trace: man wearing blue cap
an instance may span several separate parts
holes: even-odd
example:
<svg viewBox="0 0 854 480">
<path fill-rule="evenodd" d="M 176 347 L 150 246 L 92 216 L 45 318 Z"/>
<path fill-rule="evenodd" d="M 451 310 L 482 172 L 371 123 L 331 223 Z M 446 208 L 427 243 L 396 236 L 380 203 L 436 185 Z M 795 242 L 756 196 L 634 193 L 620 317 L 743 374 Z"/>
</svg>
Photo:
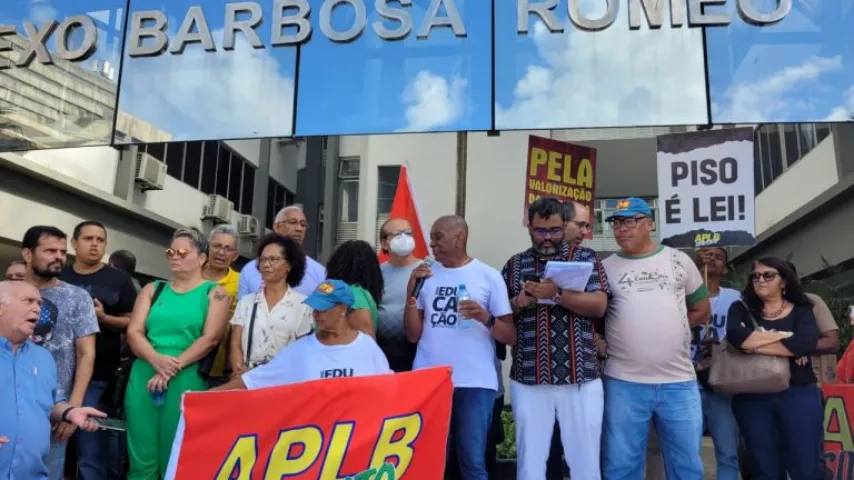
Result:
<svg viewBox="0 0 854 480">
<path fill-rule="evenodd" d="M 700 396 L 690 352 L 691 327 L 704 323 L 710 316 L 708 292 L 698 268 L 689 256 L 680 251 L 657 244 L 650 238 L 655 226 L 650 206 L 638 197 L 619 202 L 616 211 L 608 219 L 621 250 L 603 261 L 612 294 L 606 319 L 607 361 L 605 368 L 605 415 L 603 433 L 603 477 L 614 480 L 642 478 L 646 446 L 652 419 L 664 454 L 666 475 L 669 480 L 703 479 L 703 463 L 699 453 L 703 422 Z"/>
<path fill-rule="evenodd" d="M 259 389 L 321 379 L 366 376 L 391 373 L 386 357 L 371 337 L 351 327 L 346 315 L 355 302 L 352 290 L 345 282 L 338 280 L 325 280 L 303 303 L 314 309 L 315 331 L 290 344 L 269 362 L 209 391 Z M 176 474 L 178 457 L 185 430 L 185 421 L 182 413 L 172 448 L 165 480 L 173 480 Z"/>
</svg>

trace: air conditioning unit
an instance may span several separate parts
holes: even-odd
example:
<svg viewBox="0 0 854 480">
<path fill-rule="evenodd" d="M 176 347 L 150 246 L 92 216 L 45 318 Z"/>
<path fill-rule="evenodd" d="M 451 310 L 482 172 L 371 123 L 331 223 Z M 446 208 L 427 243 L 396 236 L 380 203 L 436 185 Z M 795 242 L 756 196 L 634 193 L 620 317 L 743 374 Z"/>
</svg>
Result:
<svg viewBox="0 0 854 480">
<path fill-rule="evenodd" d="M 250 215 L 239 215 L 237 225 L 238 235 L 241 237 L 257 240 L 262 235 L 262 226 L 259 219 Z"/>
<path fill-rule="evenodd" d="M 231 222 L 231 217 L 234 210 L 234 204 L 226 198 L 218 195 L 209 195 L 208 200 L 208 204 L 204 206 L 202 220 L 213 219 L 222 222 Z"/>
<path fill-rule="evenodd" d="M 145 153 L 137 153 L 135 172 L 135 183 L 142 185 L 142 190 L 163 190 L 167 173 L 167 165 L 149 154 Z"/>
</svg>

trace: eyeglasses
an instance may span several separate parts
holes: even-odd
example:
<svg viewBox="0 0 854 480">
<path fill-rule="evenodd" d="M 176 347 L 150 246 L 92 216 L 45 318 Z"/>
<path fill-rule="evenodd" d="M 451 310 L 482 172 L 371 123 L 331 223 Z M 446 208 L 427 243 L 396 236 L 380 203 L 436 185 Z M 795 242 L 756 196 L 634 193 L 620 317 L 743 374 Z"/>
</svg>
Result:
<svg viewBox="0 0 854 480">
<path fill-rule="evenodd" d="M 182 259 L 186 258 L 190 252 L 186 249 L 177 249 L 167 248 L 165 252 L 166 257 L 171 259 L 176 256 Z"/>
<path fill-rule="evenodd" d="M 274 225 L 285 224 L 286 224 L 292 227 L 297 226 L 304 227 L 302 228 L 307 228 L 308 224 L 307 221 L 303 220 L 293 219 L 288 219 L 290 220 L 286 220 L 278 222 Z"/>
<path fill-rule="evenodd" d="M 562 237 L 565 233 L 564 228 L 560 227 L 555 227 L 550 229 L 542 228 L 533 228 L 532 231 L 535 237 L 543 238 L 548 235 L 552 238 L 557 238 Z"/>
<path fill-rule="evenodd" d="M 779 276 L 779 272 L 773 271 L 766 271 L 762 272 L 754 272 L 749 275 L 749 279 L 753 282 L 758 282 L 762 281 L 767 282 L 771 282 Z"/>
<path fill-rule="evenodd" d="M 403 235 L 409 236 L 413 236 L 413 232 L 410 230 L 406 230 L 404 231 L 394 232 L 390 232 L 386 234 L 385 238 L 388 239 L 397 237 Z"/>
<path fill-rule="evenodd" d="M 236 251 L 236 248 L 216 243 L 214 243 L 210 245 L 211 252 L 212 251 L 221 251 L 227 254 L 230 254 Z"/>
<path fill-rule="evenodd" d="M 634 228 L 638 225 L 638 222 L 644 219 L 650 217 L 642 216 L 637 217 L 623 218 L 615 218 L 609 221 L 611 226 L 612 230 L 616 230 L 624 226 L 629 229 Z"/>
<path fill-rule="evenodd" d="M 589 223 L 577 221 L 573 220 L 572 223 L 574 223 L 580 230 L 584 231 L 588 231 L 592 229 L 592 225 Z"/>
<path fill-rule="evenodd" d="M 285 258 L 280 256 L 272 256 L 270 257 L 259 257 L 257 262 L 259 267 L 265 264 L 269 264 L 269 265 L 274 267 L 285 261 Z"/>
</svg>

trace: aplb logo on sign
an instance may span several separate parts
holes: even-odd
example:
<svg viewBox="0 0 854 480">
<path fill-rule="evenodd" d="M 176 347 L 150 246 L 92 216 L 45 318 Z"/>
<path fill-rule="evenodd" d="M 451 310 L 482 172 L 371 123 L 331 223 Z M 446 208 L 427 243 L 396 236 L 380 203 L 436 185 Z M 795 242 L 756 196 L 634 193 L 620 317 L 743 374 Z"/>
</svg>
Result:
<svg viewBox="0 0 854 480">
<path fill-rule="evenodd" d="M 854 414 L 854 385 L 840 384 L 828 384 L 822 386 L 822 392 L 825 400 L 824 419 L 824 447 L 825 465 L 833 474 L 832 478 L 842 480 L 854 479 L 854 437 L 852 437 L 852 414 Z"/>
<path fill-rule="evenodd" d="M 288 478 L 328 480 L 358 480 L 441 479 L 443 475 L 453 389 L 450 367 L 368 377 L 328 379 L 260 390 L 207 393 L 188 393 L 184 399 L 185 432 L 180 446 L 175 479 L 260 480 Z"/>
</svg>

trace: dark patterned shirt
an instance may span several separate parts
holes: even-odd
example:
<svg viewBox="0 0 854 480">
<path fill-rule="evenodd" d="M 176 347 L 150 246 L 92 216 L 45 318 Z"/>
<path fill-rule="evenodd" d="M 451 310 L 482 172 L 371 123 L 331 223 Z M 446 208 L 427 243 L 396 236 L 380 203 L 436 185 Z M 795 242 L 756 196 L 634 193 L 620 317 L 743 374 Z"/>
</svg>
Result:
<svg viewBox="0 0 854 480">
<path fill-rule="evenodd" d="M 517 333 L 517 344 L 513 350 L 513 361 L 510 378 L 525 385 L 561 385 L 585 383 L 599 378 L 600 370 L 594 338 L 593 319 L 580 316 L 562 307 L 555 305 L 534 304 L 514 316 Z M 597 252 L 585 247 L 572 247 L 563 243 L 556 255 L 548 260 L 539 258 L 532 249 L 512 256 L 502 271 L 511 299 L 522 292 L 523 278 L 531 274 L 543 277 L 547 260 L 584 262 L 593 263 L 594 267 L 584 292 L 604 292 L 610 297 L 610 291 L 604 270 Z"/>
</svg>

